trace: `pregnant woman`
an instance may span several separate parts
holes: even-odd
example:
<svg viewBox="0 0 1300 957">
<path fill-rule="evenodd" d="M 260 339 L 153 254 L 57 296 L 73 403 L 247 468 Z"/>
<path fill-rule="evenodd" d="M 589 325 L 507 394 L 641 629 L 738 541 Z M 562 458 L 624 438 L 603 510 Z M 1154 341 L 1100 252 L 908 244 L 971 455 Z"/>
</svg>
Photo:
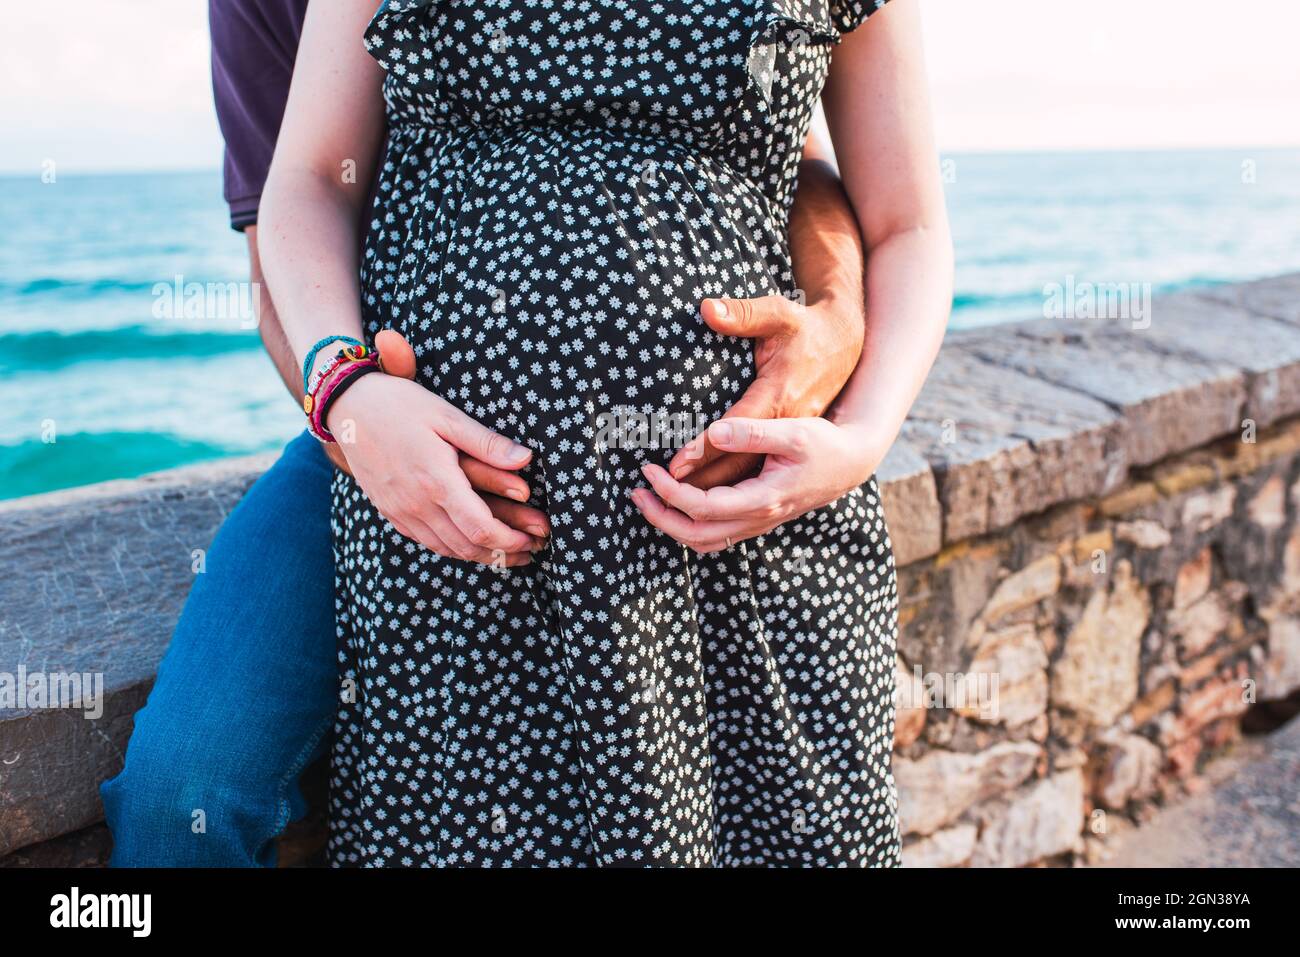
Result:
<svg viewBox="0 0 1300 957">
<path fill-rule="evenodd" d="M 895 436 L 939 346 L 950 298 L 951 251 L 928 119 L 915 0 L 556 0 L 388 0 L 338 0 L 310 5 L 288 107 L 262 207 L 264 268 L 285 328 L 317 395 L 316 428 L 342 445 L 355 477 L 339 474 L 333 490 L 341 696 L 333 764 L 330 855 L 334 864 L 372 866 L 587 866 L 896 865 L 900 850 L 891 769 L 897 587 L 874 471 Z M 763 421 L 723 415 L 755 374 L 750 342 L 716 334 L 697 314 L 699 300 L 794 293 L 786 230 L 799 156 L 819 97 L 870 259 L 864 357 L 827 417 Z M 551 527 L 529 535 L 500 523 L 464 477 L 461 454 L 519 473 Z M 417 378 L 362 374 L 364 349 L 337 356 L 340 336 L 383 348 L 390 327 L 415 347 Z M 708 492 L 689 484 L 691 471 L 720 451 L 764 454 L 758 476 Z M 707 433 L 679 452 L 614 427 L 629 411 L 672 422 L 713 422 Z"/>
</svg>

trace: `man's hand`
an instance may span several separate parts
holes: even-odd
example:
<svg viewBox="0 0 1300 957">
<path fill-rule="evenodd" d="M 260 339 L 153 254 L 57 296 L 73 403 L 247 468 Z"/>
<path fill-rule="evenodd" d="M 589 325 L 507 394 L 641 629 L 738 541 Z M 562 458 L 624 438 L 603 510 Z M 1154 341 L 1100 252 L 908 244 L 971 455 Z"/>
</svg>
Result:
<svg viewBox="0 0 1300 957">
<path fill-rule="evenodd" d="M 757 299 L 705 299 L 700 312 L 706 323 L 719 334 L 758 339 L 755 351 L 756 380 L 722 418 L 774 419 L 816 417 L 826 411 L 850 377 L 860 357 L 864 332 L 861 305 L 844 307 L 835 299 L 807 307 L 777 294 Z M 707 431 L 679 450 L 668 466 L 673 477 L 702 489 L 731 484 L 757 473 L 763 462 L 760 454 L 745 452 L 724 452 L 708 439 Z"/>
<path fill-rule="evenodd" d="M 718 333 L 758 339 L 755 352 L 757 379 L 725 416 L 770 419 L 822 416 L 839 395 L 858 364 L 864 341 L 864 248 L 858 224 L 836 172 L 828 143 L 815 125 L 806 145 L 789 224 L 790 246 L 795 283 L 806 293 L 806 306 L 780 295 L 750 300 L 705 300 L 700 307 L 702 319 Z M 678 452 L 668 466 L 672 476 L 703 489 L 734 483 L 759 471 L 761 455 L 742 452 L 723 453 L 703 435 Z"/>
</svg>

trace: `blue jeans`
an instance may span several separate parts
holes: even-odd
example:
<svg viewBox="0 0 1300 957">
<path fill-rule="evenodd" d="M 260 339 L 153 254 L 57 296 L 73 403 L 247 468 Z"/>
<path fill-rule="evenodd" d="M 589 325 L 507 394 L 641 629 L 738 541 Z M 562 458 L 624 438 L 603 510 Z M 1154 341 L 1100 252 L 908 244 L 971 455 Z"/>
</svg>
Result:
<svg viewBox="0 0 1300 957">
<path fill-rule="evenodd" d="M 255 483 L 221 527 L 206 556 L 206 571 L 197 577 L 145 707 L 137 713 L 122 773 L 101 787 L 107 821 L 115 839 L 112 866 L 275 866 L 275 838 L 306 809 L 297 781 L 302 769 L 323 750 L 335 713 L 338 688 L 333 595 L 334 570 L 330 529 L 330 490 L 333 468 L 317 441 L 305 433 L 288 444 L 279 460 Z"/>
</svg>

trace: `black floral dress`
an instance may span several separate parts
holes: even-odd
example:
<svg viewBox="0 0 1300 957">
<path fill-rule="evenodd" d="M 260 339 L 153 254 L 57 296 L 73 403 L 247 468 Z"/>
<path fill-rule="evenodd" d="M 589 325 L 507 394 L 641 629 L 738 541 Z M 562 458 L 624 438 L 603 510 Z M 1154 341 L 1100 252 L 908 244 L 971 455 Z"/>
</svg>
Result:
<svg viewBox="0 0 1300 957">
<path fill-rule="evenodd" d="M 338 866 L 588 866 L 895 865 L 900 854 L 891 767 L 897 590 L 876 481 L 765 535 L 701 557 L 648 525 L 629 499 L 645 461 L 667 462 L 675 451 L 604 427 L 618 410 L 707 422 L 721 415 L 753 379 L 752 342 L 715 335 L 697 315 L 703 296 L 751 297 L 793 290 L 786 227 L 802 144 L 839 35 L 860 25 L 884 0 L 660 0 L 389 0 L 370 23 L 365 44 L 384 69 L 389 136 L 362 264 L 367 335 L 393 326 L 415 345 L 421 382 L 481 422 L 535 450 L 525 477 L 554 528 L 550 544 L 529 567 L 506 569 L 445 559 L 398 535 L 347 476 L 336 479 L 334 507 L 342 696 L 332 765 L 330 859 Z"/>
</svg>

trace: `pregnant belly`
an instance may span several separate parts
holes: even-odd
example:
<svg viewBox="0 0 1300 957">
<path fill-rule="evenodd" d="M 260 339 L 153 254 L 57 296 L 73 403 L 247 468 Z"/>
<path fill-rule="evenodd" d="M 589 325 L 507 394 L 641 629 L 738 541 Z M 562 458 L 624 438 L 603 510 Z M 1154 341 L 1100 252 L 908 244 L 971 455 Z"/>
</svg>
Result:
<svg viewBox="0 0 1300 957">
<path fill-rule="evenodd" d="M 651 140 L 564 128 L 522 131 L 506 139 L 410 144 L 380 188 L 381 227 L 371 233 L 365 276 L 371 330 L 394 325 L 417 349 L 420 381 L 473 416 L 527 440 L 573 441 L 603 418 L 627 410 L 672 421 L 707 421 L 722 413 L 753 379 L 752 342 L 716 335 L 699 317 L 700 299 L 713 296 L 750 297 L 779 292 L 789 283 L 788 254 L 768 202 L 753 186 L 709 160 Z"/>
</svg>

